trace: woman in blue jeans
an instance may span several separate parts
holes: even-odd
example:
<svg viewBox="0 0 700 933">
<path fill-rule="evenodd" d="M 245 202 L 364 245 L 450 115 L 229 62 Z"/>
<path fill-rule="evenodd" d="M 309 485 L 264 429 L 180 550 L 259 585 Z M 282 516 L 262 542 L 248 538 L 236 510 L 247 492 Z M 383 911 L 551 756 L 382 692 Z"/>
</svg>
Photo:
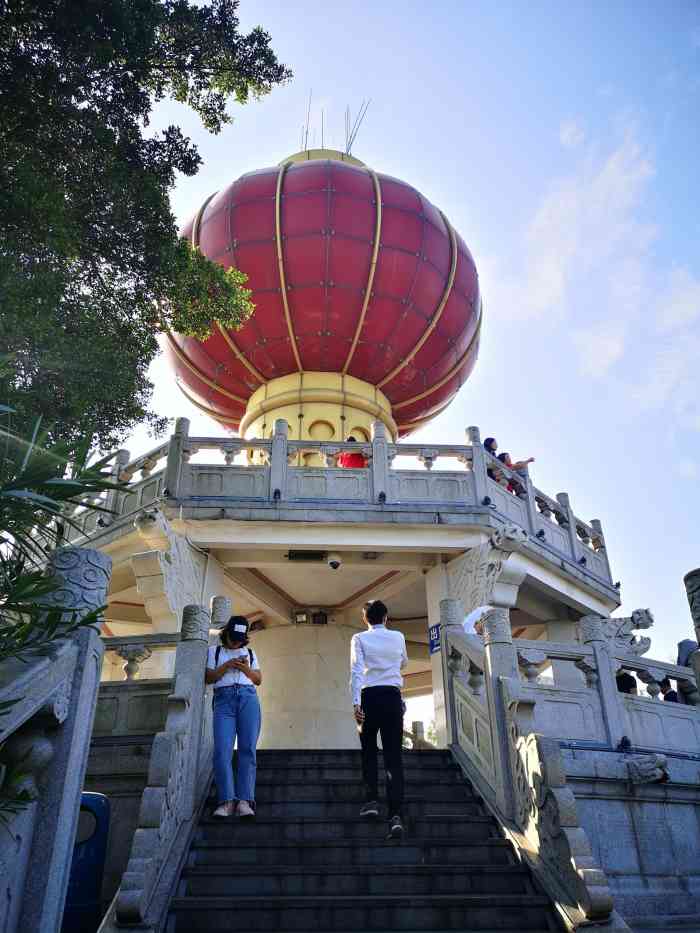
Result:
<svg viewBox="0 0 700 933">
<path fill-rule="evenodd" d="M 251 818 L 255 816 L 254 806 L 256 769 L 256 749 L 261 723 L 261 713 L 256 688 L 261 682 L 261 674 L 255 653 L 248 646 L 248 620 L 242 616 L 232 616 L 220 635 L 221 645 L 208 648 L 206 683 L 214 685 L 213 720 L 214 742 L 214 768 L 218 799 L 218 806 L 213 815 L 217 817 L 230 817 L 236 815 L 242 818 Z M 232 758 L 236 738 L 238 753 L 237 774 L 234 781 Z"/>
</svg>

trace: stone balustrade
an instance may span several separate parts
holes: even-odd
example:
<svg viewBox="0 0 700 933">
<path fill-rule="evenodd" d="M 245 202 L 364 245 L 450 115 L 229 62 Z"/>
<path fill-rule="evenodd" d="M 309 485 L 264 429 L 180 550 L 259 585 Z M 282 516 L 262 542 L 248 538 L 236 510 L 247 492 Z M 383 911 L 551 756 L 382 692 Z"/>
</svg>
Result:
<svg viewBox="0 0 700 933">
<path fill-rule="evenodd" d="M 55 640 L 50 653 L 23 661 L 8 660 L 0 664 L 0 705 L 7 705 L 0 720 L 0 794 L 5 826 L 0 834 L 0 876 L 3 882 L 0 903 L 0 928 L 7 933 L 59 930 L 65 901 L 98 690 L 103 648 L 99 633 L 93 627 L 84 627 L 69 638 Z M 59 585 L 44 599 L 80 616 L 105 604 L 111 571 L 111 558 L 97 551 L 67 547 L 56 550 L 49 559 L 47 571 Z M 19 795 L 14 811 L 7 809 Z"/>
<path fill-rule="evenodd" d="M 180 641 L 180 633 L 157 633 L 141 635 L 114 637 L 104 637 L 103 642 L 106 654 L 112 652 L 124 660 L 123 671 L 123 680 L 130 681 L 138 680 L 141 675 L 141 665 L 152 657 L 154 653 L 165 652 L 172 655 Z"/>
<path fill-rule="evenodd" d="M 579 641 L 566 642 L 511 638 L 508 608 L 497 607 L 483 618 L 484 636 L 465 634 L 461 626 L 463 609 L 454 598 L 440 603 L 446 704 L 450 740 L 457 760 L 499 819 L 504 830 L 573 925 L 610 918 L 613 929 L 627 929 L 613 909 L 613 893 L 627 911 L 661 912 L 645 860 L 657 863 L 647 850 L 650 840 L 662 839 L 688 853 L 669 873 L 689 875 L 679 886 L 677 902 L 697 871 L 698 853 L 693 806 L 700 805 L 700 794 L 691 790 L 700 760 L 700 699 L 694 661 L 700 652 L 691 653 L 687 667 L 646 658 L 650 640 L 634 634 L 654 621 L 647 610 L 637 610 L 628 618 L 583 617 L 578 623 Z M 607 843 L 603 827 L 611 824 L 638 840 L 635 850 L 638 866 Z M 620 670 L 632 672 L 646 691 L 637 695 L 621 693 L 615 679 Z M 678 684 L 680 703 L 660 702 L 660 682 L 667 677 Z M 664 877 L 657 885 L 671 892 L 675 881 Z M 679 782 L 661 796 L 655 787 Z M 643 835 L 653 825 L 653 835 Z"/>
<path fill-rule="evenodd" d="M 339 443 L 289 440 L 287 422 L 277 421 L 271 439 L 251 439 L 190 437 L 188 419 L 179 419 L 168 443 L 129 463 L 125 451 L 118 452 L 115 476 L 138 478 L 123 491 L 110 492 L 105 504 L 114 511 L 110 517 L 86 511 L 78 529 L 69 529 L 68 538 L 75 542 L 104 533 L 110 526 L 132 522 L 134 514 L 160 501 L 192 508 L 217 509 L 220 517 L 227 517 L 227 509 L 290 507 L 350 509 L 431 511 L 439 516 L 449 514 L 451 521 L 468 521 L 466 515 L 488 514 L 524 528 L 536 553 L 560 567 L 571 568 L 611 589 L 611 575 L 602 527 L 598 520 L 586 522 L 574 515 L 566 492 L 551 498 L 532 485 L 527 471 L 511 471 L 484 450 L 477 427 L 468 428 L 468 445 L 390 444 L 384 425 L 376 422 L 371 443 Z M 367 464 L 363 469 L 338 469 L 337 458 L 343 452 L 362 452 Z M 153 473 L 152 466 L 165 460 L 165 468 Z"/>
</svg>

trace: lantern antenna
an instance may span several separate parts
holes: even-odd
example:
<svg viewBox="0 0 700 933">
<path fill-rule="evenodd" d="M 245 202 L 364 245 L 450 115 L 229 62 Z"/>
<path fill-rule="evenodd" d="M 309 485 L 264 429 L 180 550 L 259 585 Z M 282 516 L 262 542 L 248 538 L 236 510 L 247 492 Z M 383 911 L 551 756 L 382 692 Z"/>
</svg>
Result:
<svg viewBox="0 0 700 933">
<path fill-rule="evenodd" d="M 312 89 L 310 89 L 308 106 L 307 111 L 306 126 L 304 142 L 304 149 L 308 151 L 308 142 L 310 119 L 310 115 L 312 96 Z"/>
</svg>

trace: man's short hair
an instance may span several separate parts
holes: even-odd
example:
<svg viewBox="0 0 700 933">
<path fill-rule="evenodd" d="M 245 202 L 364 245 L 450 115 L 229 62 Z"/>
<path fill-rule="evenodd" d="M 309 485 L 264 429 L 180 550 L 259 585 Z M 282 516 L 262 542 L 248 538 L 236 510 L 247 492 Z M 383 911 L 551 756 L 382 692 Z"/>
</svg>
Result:
<svg viewBox="0 0 700 933">
<path fill-rule="evenodd" d="M 382 624 L 388 615 L 388 610 L 385 604 L 380 600 L 371 600 L 365 604 L 364 608 L 368 622 L 372 625 Z"/>
</svg>

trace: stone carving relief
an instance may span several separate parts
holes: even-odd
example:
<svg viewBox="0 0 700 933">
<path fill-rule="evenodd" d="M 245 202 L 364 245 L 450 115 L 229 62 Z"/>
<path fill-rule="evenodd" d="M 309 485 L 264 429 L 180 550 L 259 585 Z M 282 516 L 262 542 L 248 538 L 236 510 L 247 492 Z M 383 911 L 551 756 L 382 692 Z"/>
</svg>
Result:
<svg viewBox="0 0 700 933">
<path fill-rule="evenodd" d="M 201 598 L 207 560 L 185 538 L 174 531 L 165 517 L 157 508 L 139 514 L 134 522 L 135 527 L 151 548 L 147 551 L 132 556 L 131 561 L 136 580 L 138 592 L 144 597 L 144 606 L 156 629 L 160 631 L 177 631 L 186 605 L 198 603 Z"/>
<path fill-rule="evenodd" d="M 635 756 L 627 759 L 627 768 L 630 782 L 634 784 L 661 783 L 669 781 L 669 774 L 667 769 L 668 761 L 665 755 L 657 754 L 650 754 L 641 756 Z"/>
<path fill-rule="evenodd" d="M 700 567 L 685 575 L 684 581 L 692 619 L 697 632 L 700 628 Z"/>
<path fill-rule="evenodd" d="M 502 531 L 494 532 L 488 541 L 471 549 L 446 565 L 450 597 L 461 600 L 463 606 L 466 611 L 479 606 L 488 605 L 492 599 L 494 588 L 507 558 L 527 540 L 527 532 L 513 523 Z"/>
<path fill-rule="evenodd" d="M 574 793 L 567 784 L 562 755 L 557 741 L 532 732 L 521 736 L 515 714 L 516 701 L 511 700 L 508 710 L 508 727 L 514 795 L 514 821 L 525 838 L 524 847 L 564 894 L 563 901 L 575 905 L 586 921 L 603 921 L 611 915 L 613 902 L 606 875 L 594 860 L 589 839 L 579 820 Z"/>
<path fill-rule="evenodd" d="M 655 622 L 650 609 L 636 609 L 630 617 L 618 618 L 606 618 L 596 615 L 583 616 L 578 623 L 581 640 L 585 643 L 595 641 L 604 640 L 608 645 L 612 654 L 620 654 L 637 657 L 644 656 L 651 646 L 651 638 L 638 636 L 634 633 L 639 630 L 651 628 Z"/>
<path fill-rule="evenodd" d="M 104 605 L 111 574 L 112 561 L 110 557 L 93 549 L 70 547 L 64 547 L 54 551 L 50 558 L 47 569 L 47 576 L 53 577 L 60 582 L 59 586 L 45 597 L 46 602 L 56 606 L 63 606 L 87 612 L 97 609 Z"/>
</svg>

